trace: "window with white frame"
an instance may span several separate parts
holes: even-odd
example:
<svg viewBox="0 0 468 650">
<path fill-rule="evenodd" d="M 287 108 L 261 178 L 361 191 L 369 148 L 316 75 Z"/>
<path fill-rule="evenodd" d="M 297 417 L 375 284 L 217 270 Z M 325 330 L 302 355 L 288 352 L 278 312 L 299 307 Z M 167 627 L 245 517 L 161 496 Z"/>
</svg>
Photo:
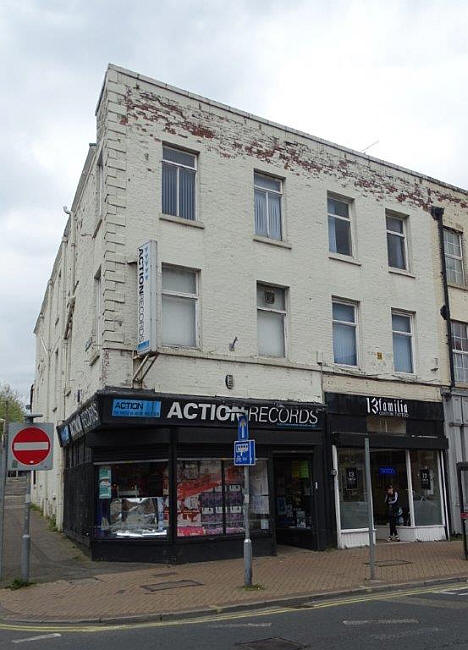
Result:
<svg viewBox="0 0 468 650">
<path fill-rule="evenodd" d="M 198 343 L 197 313 L 198 309 L 198 273 L 194 270 L 178 267 L 163 265 L 162 270 L 162 344 L 170 346 L 197 347 Z"/>
<path fill-rule="evenodd" d="M 413 357 L 412 334 L 412 315 L 401 313 L 396 311 L 392 311 L 392 325 L 393 347 L 394 369 L 396 372 L 413 373 Z"/>
<path fill-rule="evenodd" d="M 254 172 L 254 197 L 255 219 L 255 234 L 277 240 L 282 240 L 282 211 L 281 207 L 282 187 L 282 180 Z"/>
<path fill-rule="evenodd" d="M 468 383 L 468 324 L 466 323 L 455 321 L 451 321 L 452 339 L 453 361 L 454 362 L 455 380 L 458 382 Z"/>
<path fill-rule="evenodd" d="M 285 345 L 286 325 L 286 289 L 262 284 L 257 284 L 257 322 L 258 352 L 260 356 L 275 357 L 285 357 L 286 343 Z"/>
<path fill-rule="evenodd" d="M 448 282 L 450 282 L 461 285 L 464 285 L 464 271 L 463 264 L 462 241 L 461 233 L 455 231 L 450 229 L 444 228 L 444 249 L 447 278 Z"/>
<path fill-rule="evenodd" d="M 196 219 L 195 210 L 195 191 L 196 157 L 194 154 L 167 146 L 163 146 L 162 177 L 162 212 L 166 214 L 193 221 Z"/>
<path fill-rule="evenodd" d="M 357 305 L 354 303 L 333 299 L 332 306 L 333 332 L 333 346 L 334 362 L 338 364 L 356 366 L 358 361 L 357 346 Z"/>
<path fill-rule="evenodd" d="M 101 343 L 102 327 L 102 320 L 103 316 L 102 311 L 102 291 L 101 270 L 99 269 L 95 276 L 94 280 L 95 302 L 95 342 L 98 347 Z"/>
<path fill-rule="evenodd" d="M 388 259 L 389 267 L 404 270 L 408 270 L 407 251 L 407 238 L 406 231 L 407 219 L 387 211 L 386 218 L 387 241 Z"/>
<path fill-rule="evenodd" d="M 103 165 L 102 152 L 98 160 L 96 167 L 96 193 L 97 213 L 98 219 L 102 217 L 104 209 L 104 172 Z"/>
<path fill-rule="evenodd" d="M 350 202 L 329 196 L 327 201 L 328 219 L 329 247 L 330 252 L 348 256 L 352 256 L 352 241 L 351 232 L 350 209 Z"/>
</svg>

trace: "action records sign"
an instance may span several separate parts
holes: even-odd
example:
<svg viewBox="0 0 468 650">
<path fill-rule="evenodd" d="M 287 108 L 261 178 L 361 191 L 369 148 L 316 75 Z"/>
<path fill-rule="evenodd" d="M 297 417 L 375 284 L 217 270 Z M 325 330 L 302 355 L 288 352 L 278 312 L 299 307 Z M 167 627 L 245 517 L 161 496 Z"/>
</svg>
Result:
<svg viewBox="0 0 468 650">
<path fill-rule="evenodd" d="M 24 471 L 27 470 L 48 470 L 52 469 L 53 461 L 53 425 L 49 423 L 26 424 L 22 423 L 10 423 L 9 428 L 8 461 L 8 469 Z"/>
</svg>

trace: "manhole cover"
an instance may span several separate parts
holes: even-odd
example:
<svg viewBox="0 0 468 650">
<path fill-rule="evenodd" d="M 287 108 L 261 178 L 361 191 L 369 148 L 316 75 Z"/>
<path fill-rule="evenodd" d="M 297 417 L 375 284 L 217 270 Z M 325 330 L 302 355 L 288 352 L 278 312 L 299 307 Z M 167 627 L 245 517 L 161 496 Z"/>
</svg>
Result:
<svg viewBox="0 0 468 650">
<path fill-rule="evenodd" d="M 300 650 L 305 648 L 308 646 L 277 637 L 270 638 L 235 644 L 238 646 L 250 650 Z"/>
<path fill-rule="evenodd" d="M 396 559 L 394 560 L 387 560 L 377 561 L 375 562 L 376 566 L 383 567 L 390 567 L 404 565 L 411 564 L 412 562 L 404 560 Z M 365 565 L 369 565 L 369 562 L 366 562 Z"/>
<path fill-rule="evenodd" d="M 202 586 L 203 583 L 198 582 L 193 580 L 179 580 L 177 581 L 172 581 L 156 583 L 145 585 L 141 585 L 141 588 L 151 593 L 156 591 L 172 589 L 176 588 L 196 586 Z"/>
</svg>

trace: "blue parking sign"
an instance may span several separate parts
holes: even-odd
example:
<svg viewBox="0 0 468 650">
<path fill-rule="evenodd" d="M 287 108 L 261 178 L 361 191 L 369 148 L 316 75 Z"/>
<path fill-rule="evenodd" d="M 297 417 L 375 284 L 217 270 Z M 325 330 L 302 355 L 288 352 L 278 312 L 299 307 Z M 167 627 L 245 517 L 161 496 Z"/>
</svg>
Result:
<svg viewBox="0 0 468 650">
<path fill-rule="evenodd" d="M 255 451 L 255 440 L 244 440 L 240 441 L 234 441 L 234 466 L 251 466 L 255 465 L 256 460 Z"/>
<path fill-rule="evenodd" d="M 238 421 L 238 439 L 239 441 L 243 441 L 248 440 L 249 436 L 249 433 L 248 420 L 246 415 L 243 414 L 239 416 Z"/>
</svg>

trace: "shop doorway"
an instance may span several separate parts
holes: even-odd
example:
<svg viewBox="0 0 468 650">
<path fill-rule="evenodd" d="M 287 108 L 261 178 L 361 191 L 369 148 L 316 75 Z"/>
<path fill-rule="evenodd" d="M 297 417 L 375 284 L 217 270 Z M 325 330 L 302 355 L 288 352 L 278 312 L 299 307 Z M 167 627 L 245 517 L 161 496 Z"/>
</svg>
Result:
<svg viewBox="0 0 468 650">
<path fill-rule="evenodd" d="M 386 486 L 391 484 L 398 491 L 400 508 L 402 508 L 402 515 L 399 519 L 399 525 L 410 526 L 410 512 L 408 494 L 408 482 L 406 456 L 406 451 L 398 449 L 383 449 L 381 450 L 372 450 L 370 455 L 371 465 L 372 496 L 373 500 L 374 522 L 377 526 L 384 526 L 388 524 L 388 509 L 385 502 Z"/>
<path fill-rule="evenodd" d="M 274 457 L 275 518 L 277 543 L 313 549 L 317 548 L 317 531 L 316 508 L 313 485 L 313 455 Z"/>
</svg>

